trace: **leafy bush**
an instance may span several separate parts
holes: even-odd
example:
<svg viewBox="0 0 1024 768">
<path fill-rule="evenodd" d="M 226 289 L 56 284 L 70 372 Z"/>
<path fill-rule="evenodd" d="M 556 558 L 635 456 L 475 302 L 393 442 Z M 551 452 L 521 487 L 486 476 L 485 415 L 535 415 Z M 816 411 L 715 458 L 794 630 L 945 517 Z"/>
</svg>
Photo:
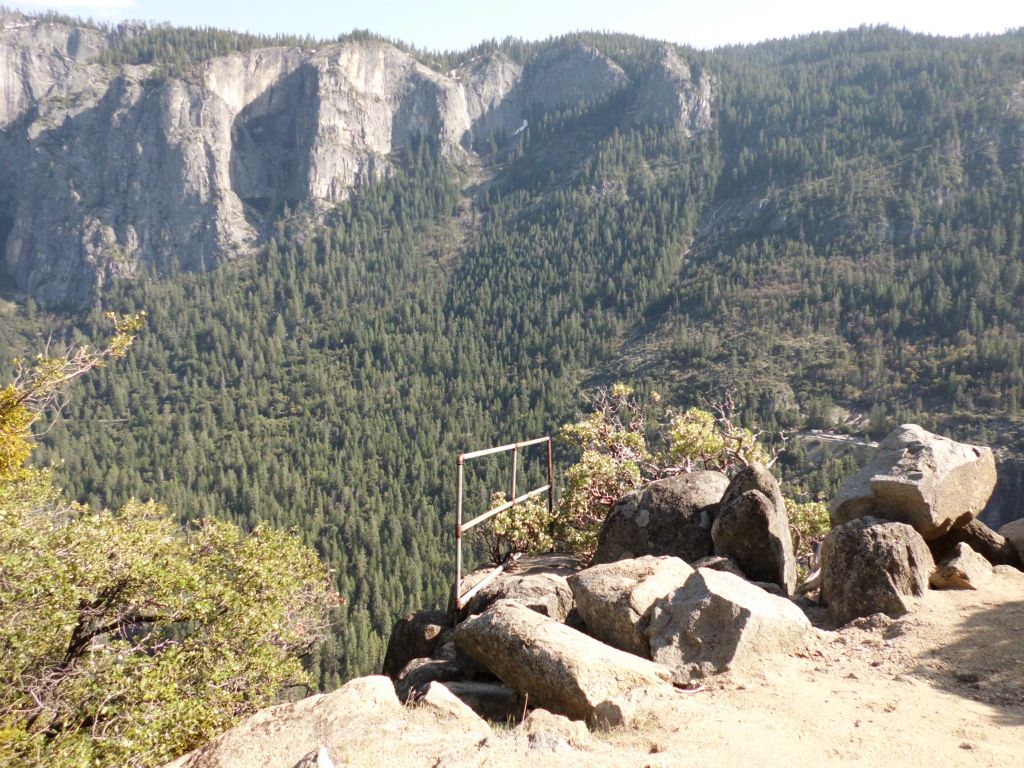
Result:
<svg viewBox="0 0 1024 768">
<path fill-rule="evenodd" d="M 96 352 L 82 346 L 20 366 L 13 383 L 0 392 L 0 765 L 155 766 L 197 746 L 243 717 L 276 700 L 284 686 L 308 684 L 300 659 L 325 636 L 328 612 L 338 600 L 316 555 L 293 535 L 260 527 L 247 536 L 231 523 L 206 521 L 181 528 L 167 510 L 154 503 L 131 502 L 117 513 L 62 501 L 48 471 L 22 467 L 32 444 L 31 426 L 43 410 L 63 398 L 69 384 L 87 371 L 124 354 L 140 321 L 119 321 L 112 344 Z"/>
<path fill-rule="evenodd" d="M 555 519 L 553 514 L 549 513 L 546 500 L 539 497 L 532 497 L 494 516 L 491 527 L 484 525 L 477 529 L 481 532 L 483 546 L 492 562 L 501 562 L 509 552 L 537 554 L 550 551 L 553 546 L 552 527 Z M 491 498 L 490 509 L 496 508 L 505 502 L 505 496 L 500 493 L 494 493 Z"/>
<path fill-rule="evenodd" d="M 760 441 L 761 434 L 735 424 L 734 403 L 728 394 L 720 401 L 706 403 L 707 409 L 691 408 L 680 414 L 670 410 L 660 411 L 660 397 L 654 392 L 648 404 L 641 403 L 629 386 L 619 383 L 607 390 L 600 390 L 592 396 L 590 403 L 593 412 L 580 421 L 563 426 L 559 433 L 560 441 L 580 450 L 580 459 L 565 472 L 565 482 L 554 526 L 558 547 L 589 558 L 596 549 L 600 528 L 615 502 L 624 494 L 652 480 L 700 469 L 711 469 L 730 473 L 753 462 L 771 464 L 775 459 Z M 648 437 L 648 424 L 653 424 L 655 441 L 665 446 L 661 452 L 651 452 Z"/>
<path fill-rule="evenodd" d="M 685 472 L 694 469 L 716 470 L 727 472 L 737 465 L 744 466 L 754 462 L 770 465 L 772 458 L 759 441 L 759 436 L 747 428 L 735 426 L 729 418 L 717 417 L 709 411 L 691 407 L 685 413 L 671 417 L 668 430 L 669 446 L 666 457 L 670 465 L 681 466 Z"/>
<path fill-rule="evenodd" d="M 807 571 L 812 558 L 814 547 L 819 544 L 831 528 L 830 517 L 827 504 L 819 500 L 800 502 L 787 498 L 786 502 L 787 514 L 794 547 L 794 552 L 801 570 Z"/>
<path fill-rule="evenodd" d="M 546 504 L 535 498 L 497 514 L 492 531 L 483 532 L 486 552 L 497 563 L 510 551 L 536 553 L 558 549 L 589 559 L 597 549 L 599 530 L 615 502 L 623 495 L 653 480 L 695 470 L 715 470 L 730 474 L 756 461 L 770 467 L 776 456 L 761 442 L 762 434 L 736 424 L 734 405 L 728 394 L 721 401 L 706 401 L 707 409 L 690 408 L 680 414 L 670 410 L 656 413 L 636 399 L 633 389 L 621 383 L 595 393 L 590 400 L 592 412 L 579 421 L 562 426 L 558 440 L 578 450 L 580 458 L 565 471 L 560 503 L 554 515 L 549 515 Z M 806 563 L 815 544 L 821 541 L 830 528 L 828 509 L 822 501 L 785 501 L 797 560 Z M 653 423 L 658 441 L 666 447 L 658 453 L 649 450 L 647 425 Z M 500 493 L 492 496 L 492 509 L 505 501 Z M 654 392 L 649 405 L 658 408 L 661 398 Z"/>
</svg>

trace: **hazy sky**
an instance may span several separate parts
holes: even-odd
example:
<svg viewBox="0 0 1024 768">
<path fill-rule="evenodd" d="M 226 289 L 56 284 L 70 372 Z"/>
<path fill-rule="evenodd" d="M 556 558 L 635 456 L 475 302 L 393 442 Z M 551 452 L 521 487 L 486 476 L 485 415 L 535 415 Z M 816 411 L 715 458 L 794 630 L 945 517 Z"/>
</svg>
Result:
<svg viewBox="0 0 1024 768">
<path fill-rule="evenodd" d="M 461 50 L 486 38 L 510 36 L 535 39 L 581 29 L 629 32 L 704 48 L 790 36 L 813 31 L 844 29 L 865 24 L 888 24 L 921 32 L 945 35 L 980 34 L 1024 26 L 1024 7 L 1015 0 L 973 0 L 965 3 L 946 0 L 859 0 L 851 3 L 825 0 L 575 0 L 564 2 L 556 0 L 332 0 L 87 0 L 0 0 L 0 4 L 26 11 L 55 10 L 71 15 L 110 21 L 134 19 L 188 26 L 210 26 L 264 33 L 310 34 L 316 37 L 332 37 L 356 28 L 367 29 L 426 48 L 440 50 Z"/>
</svg>

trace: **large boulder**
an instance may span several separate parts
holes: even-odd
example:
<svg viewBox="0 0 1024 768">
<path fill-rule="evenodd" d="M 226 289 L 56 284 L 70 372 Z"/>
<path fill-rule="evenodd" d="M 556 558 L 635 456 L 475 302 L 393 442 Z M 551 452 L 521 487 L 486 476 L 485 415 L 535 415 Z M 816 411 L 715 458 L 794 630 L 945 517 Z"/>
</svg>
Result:
<svg viewBox="0 0 1024 768">
<path fill-rule="evenodd" d="M 673 671 L 675 681 L 684 683 L 729 669 L 761 668 L 766 657 L 787 653 L 802 647 L 805 635 L 811 626 L 803 612 L 787 598 L 774 596 L 730 573 L 701 568 L 690 577 L 682 588 L 654 603 L 645 631 L 649 639 L 652 659 Z"/>
<path fill-rule="evenodd" d="M 445 642 L 445 635 L 450 629 L 450 622 L 443 611 L 420 611 L 404 615 L 394 624 L 388 643 L 383 663 L 383 674 L 395 679 L 411 660 L 433 656 L 435 649 Z"/>
<path fill-rule="evenodd" d="M 656 481 L 625 495 L 616 502 L 602 526 L 593 563 L 598 564 L 647 555 L 674 556 L 690 562 L 712 554 L 711 528 L 717 505 L 729 483 L 725 474 L 713 471 L 698 471 Z"/>
<path fill-rule="evenodd" d="M 592 741 L 590 733 L 582 722 L 569 720 L 568 718 L 538 708 L 531 711 L 517 729 L 526 735 L 531 749 L 560 752 L 571 752 L 578 749 L 588 749 Z"/>
<path fill-rule="evenodd" d="M 744 468 L 733 478 L 723 496 L 711 531 L 715 554 L 731 557 L 751 580 L 774 583 L 780 586 L 786 594 L 793 594 L 797 580 L 797 571 L 785 502 L 777 481 L 763 465 L 755 463 Z"/>
<path fill-rule="evenodd" d="M 643 630 L 647 612 L 656 600 L 680 588 L 695 570 L 680 558 L 645 556 L 644 557 L 597 565 L 571 576 L 567 581 L 573 593 L 579 613 L 587 628 L 587 633 L 608 645 L 650 659 L 650 643 Z"/>
<path fill-rule="evenodd" d="M 871 516 L 912 525 L 926 540 L 937 539 L 952 529 L 965 525 L 983 510 L 995 487 L 996 467 L 991 449 L 957 442 L 931 433 L 913 423 L 897 427 L 882 443 L 873 461 L 844 482 L 830 507 L 831 520 L 834 527 L 854 519 Z"/>
<path fill-rule="evenodd" d="M 1017 552 L 1019 558 L 1024 562 L 1024 517 L 1007 523 L 998 529 L 998 533 L 1014 547 Z"/>
<path fill-rule="evenodd" d="M 921 535 L 908 524 L 884 521 L 873 517 L 863 517 L 848 522 L 833 529 L 824 540 L 821 552 L 821 595 L 829 610 L 830 617 L 835 624 L 842 625 L 858 617 L 884 613 L 893 618 L 903 615 L 911 609 L 911 600 L 924 594 L 934 567 L 933 557 Z"/>
<path fill-rule="evenodd" d="M 433 711 L 462 733 L 471 733 L 480 738 L 486 738 L 492 734 L 490 726 L 470 707 L 440 682 L 431 682 L 423 695 L 416 700 L 415 706 Z"/>
<path fill-rule="evenodd" d="M 991 563 L 964 543 L 959 543 L 953 555 L 939 564 L 932 573 L 929 580 L 930 586 L 936 589 L 977 589 L 991 578 L 993 574 L 993 567 Z"/>
<path fill-rule="evenodd" d="M 566 555 L 550 554 L 544 555 L 523 557 L 474 595 L 458 614 L 458 620 L 483 612 L 491 605 L 499 600 L 514 600 L 542 614 L 561 622 L 565 621 L 574 607 L 572 593 L 565 579 L 583 567 L 576 558 Z M 462 581 L 461 590 L 464 594 L 493 571 L 493 566 L 485 566 L 467 575 Z M 456 617 L 453 595 L 448 608 L 449 617 Z"/>
<path fill-rule="evenodd" d="M 609 702 L 637 688 L 654 687 L 667 688 L 672 675 L 665 667 L 613 648 L 513 601 L 501 599 L 482 614 L 471 617 L 459 625 L 454 634 L 457 647 L 488 668 L 503 682 L 527 695 L 530 703 L 576 720 L 584 720 L 595 725 L 618 725 L 617 708 L 609 713 Z"/>
<path fill-rule="evenodd" d="M 310 697 L 294 703 L 283 704 L 262 710 L 243 721 L 200 749 L 168 764 L 165 768 L 233 768 L 240 765 L 249 768 L 290 768 L 313 755 L 339 756 L 389 722 L 401 718 L 403 709 L 396 696 L 390 680 L 384 675 L 354 679 L 332 693 Z"/>
<path fill-rule="evenodd" d="M 935 560 L 940 561 L 953 556 L 960 544 L 965 544 L 988 561 L 992 565 L 1009 565 L 1019 569 L 1024 568 L 1024 563 L 1014 544 L 1000 533 L 994 531 L 978 519 L 973 519 L 965 525 L 954 529 L 940 538 L 928 542 Z"/>
</svg>

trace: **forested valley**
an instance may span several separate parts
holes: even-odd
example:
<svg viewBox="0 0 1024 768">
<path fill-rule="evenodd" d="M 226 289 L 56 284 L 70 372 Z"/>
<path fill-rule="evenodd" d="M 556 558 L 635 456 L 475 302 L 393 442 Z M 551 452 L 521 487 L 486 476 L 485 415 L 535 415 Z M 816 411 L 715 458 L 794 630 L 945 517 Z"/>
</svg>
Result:
<svg viewBox="0 0 1024 768">
<path fill-rule="evenodd" d="M 109 286 L 86 315 L 60 315 L 9 289 L 0 309 L 4 358 L 40 348 L 49 335 L 72 343 L 104 335 L 102 311 L 148 312 L 148 324 L 126 359 L 85 380 L 45 435 L 36 460 L 57 465 L 58 481 L 72 498 L 114 508 L 133 498 L 157 498 L 184 520 L 207 516 L 296 530 L 329 563 L 345 603 L 331 639 L 311 662 L 323 689 L 378 668 L 391 624 L 403 611 L 444 604 L 451 584 L 456 453 L 548 434 L 579 413 L 585 390 L 622 379 L 681 408 L 727 389 L 734 392 L 745 422 L 767 429 L 833 428 L 876 439 L 905 420 L 999 449 L 1008 460 L 1024 451 L 1024 33 L 946 40 L 881 27 L 708 51 L 679 49 L 692 66 L 714 75 L 713 127 L 690 136 L 667 125 L 624 124 L 620 96 L 530 115 L 528 129 L 469 160 L 452 160 L 428 138 L 415 139 L 396 157 L 389 177 L 360 187 L 325 217 L 283 208 L 258 255 L 202 272 L 152 272 Z M 222 51 L 208 33 L 155 30 L 110 60 L 186 63 Z M 782 463 L 812 496 L 831 493 L 855 460 L 829 455 L 811 472 L 795 439 Z M 656 44 L 625 35 L 582 35 L 630 74 L 646 67 Z M 483 462 L 472 478 L 470 502 L 480 505 L 505 482 L 504 464 Z M 480 46 L 526 61 L 551 45 L 507 41 Z M 432 67 L 450 67 L 460 56 L 419 53 Z M 526 475 L 540 478 L 540 462 L 532 462 Z M 253 43 L 225 38 L 229 50 Z"/>
</svg>

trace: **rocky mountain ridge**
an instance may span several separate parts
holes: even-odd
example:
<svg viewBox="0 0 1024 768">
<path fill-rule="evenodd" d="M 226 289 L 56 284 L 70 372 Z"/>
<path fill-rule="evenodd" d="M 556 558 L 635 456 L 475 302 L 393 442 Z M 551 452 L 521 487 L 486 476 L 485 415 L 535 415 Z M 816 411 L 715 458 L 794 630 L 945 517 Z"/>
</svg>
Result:
<svg viewBox="0 0 1024 768">
<path fill-rule="evenodd" d="M 628 90 L 627 124 L 673 121 L 690 134 L 711 125 L 713 79 L 704 72 L 694 75 L 672 46 L 664 46 L 650 70 L 635 81 L 620 66 L 594 48 L 579 42 L 551 46 L 522 67 L 499 51 L 473 58 L 443 74 L 393 45 L 379 40 L 350 40 L 312 49 L 277 47 L 227 55 L 199 63 L 190 77 L 165 76 L 150 65 L 110 67 L 95 62 L 109 41 L 96 29 L 19 16 L 5 16 L 0 24 L 0 190 L 0 238 L 12 284 L 46 306 L 86 307 L 97 288 L 113 277 L 131 275 L 141 267 L 203 269 L 242 254 L 259 242 L 260 225 L 286 205 L 320 212 L 345 199 L 351 189 L 387 173 L 395 155 L 418 136 L 438 144 L 449 159 L 469 161 L 494 141 L 506 142 L 529 123 L 526 116 L 598 101 Z"/>
</svg>

